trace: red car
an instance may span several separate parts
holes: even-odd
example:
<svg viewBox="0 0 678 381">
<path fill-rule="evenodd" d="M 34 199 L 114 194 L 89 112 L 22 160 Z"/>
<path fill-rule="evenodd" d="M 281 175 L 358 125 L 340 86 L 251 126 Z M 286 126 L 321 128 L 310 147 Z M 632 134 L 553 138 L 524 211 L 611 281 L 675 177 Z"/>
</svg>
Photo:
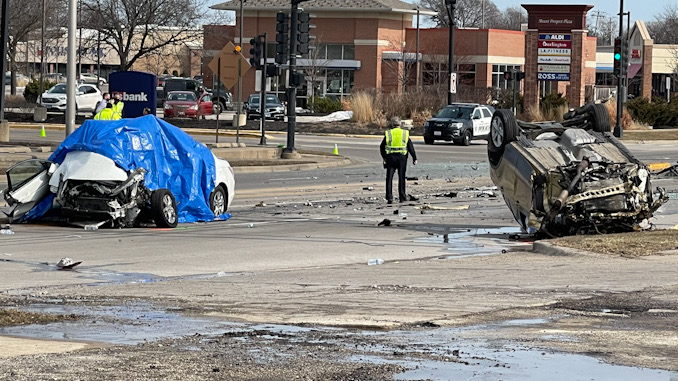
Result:
<svg viewBox="0 0 678 381">
<path fill-rule="evenodd" d="M 179 117 L 184 118 L 193 118 L 197 119 L 202 116 L 213 114 L 213 104 L 210 93 L 204 93 L 198 98 L 194 92 L 188 91 L 173 91 L 168 93 L 163 106 L 164 114 L 165 118 Z"/>
</svg>

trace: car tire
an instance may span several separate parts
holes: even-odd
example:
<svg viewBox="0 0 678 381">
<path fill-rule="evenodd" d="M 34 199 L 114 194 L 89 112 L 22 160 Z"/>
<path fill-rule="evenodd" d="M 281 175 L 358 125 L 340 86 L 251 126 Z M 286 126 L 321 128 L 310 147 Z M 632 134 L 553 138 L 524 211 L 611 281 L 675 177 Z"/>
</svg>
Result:
<svg viewBox="0 0 678 381">
<path fill-rule="evenodd" d="M 609 114 L 605 105 L 601 104 L 594 104 L 589 114 L 593 117 L 591 122 L 592 126 L 592 130 L 596 132 L 611 132 L 611 127 Z"/>
<path fill-rule="evenodd" d="M 221 114 L 221 113 L 223 109 L 221 105 L 221 102 L 216 101 L 218 102 L 213 101 L 213 114 Z"/>
<path fill-rule="evenodd" d="M 434 139 L 435 138 L 431 137 L 424 136 L 424 143 L 430 145 L 434 143 Z"/>
<path fill-rule="evenodd" d="M 167 189 L 162 188 L 154 191 L 151 196 L 151 214 L 155 223 L 158 228 L 173 228 L 177 226 L 178 221 L 177 208 L 175 199 L 171 192 Z"/>
<path fill-rule="evenodd" d="M 462 138 L 460 142 L 462 146 L 469 146 L 471 142 L 471 134 L 469 130 L 467 130 L 463 133 Z"/>
<path fill-rule="evenodd" d="M 494 112 L 491 123 L 490 132 L 488 139 L 488 157 L 491 165 L 496 166 L 500 162 L 506 146 L 507 145 L 515 140 L 519 134 L 519 127 L 516 119 L 511 110 L 503 109 L 499 109 Z"/>
<path fill-rule="evenodd" d="M 216 217 L 217 217 L 227 212 L 227 193 L 222 185 L 219 185 L 211 192 L 209 202 L 210 200 L 210 209 Z"/>
</svg>

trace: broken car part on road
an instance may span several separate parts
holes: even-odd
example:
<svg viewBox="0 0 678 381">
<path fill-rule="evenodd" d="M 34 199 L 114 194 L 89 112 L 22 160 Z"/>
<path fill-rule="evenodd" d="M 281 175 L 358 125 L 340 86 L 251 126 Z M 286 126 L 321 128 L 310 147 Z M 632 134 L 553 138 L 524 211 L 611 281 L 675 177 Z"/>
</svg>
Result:
<svg viewBox="0 0 678 381">
<path fill-rule="evenodd" d="M 488 150 L 491 180 L 501 189 L 505 200 L 516 220 L 526 232 L 558 236 L 578 234 L 620 232 L 631 231 L 646 223 L 655 211 L 668 199 L 663 189 L 652 190 L 648 168 L 631 154 L 629 150 L 610 133 L 610 122 L 606 107 L 601 104 L 590 104 L 565 114 L 563 123 L 549 122 L 529 123 L 517 120 L 510 110 L 498 110 L 493 114 Z"/>
</svg>

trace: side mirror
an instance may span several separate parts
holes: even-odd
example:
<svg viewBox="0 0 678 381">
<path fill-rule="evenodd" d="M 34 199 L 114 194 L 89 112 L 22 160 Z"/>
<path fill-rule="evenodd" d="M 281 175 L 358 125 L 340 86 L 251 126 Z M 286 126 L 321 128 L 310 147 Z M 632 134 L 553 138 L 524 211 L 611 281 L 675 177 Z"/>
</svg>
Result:
<svg viewBox="0 0 678 381">
<path fill-rule="evenodd" d="M 55 163 L 51 163 L 48 169 L 48 172 L 47 172 L 50 176 L 57 170 L 59 165 Z"/>
</svg>

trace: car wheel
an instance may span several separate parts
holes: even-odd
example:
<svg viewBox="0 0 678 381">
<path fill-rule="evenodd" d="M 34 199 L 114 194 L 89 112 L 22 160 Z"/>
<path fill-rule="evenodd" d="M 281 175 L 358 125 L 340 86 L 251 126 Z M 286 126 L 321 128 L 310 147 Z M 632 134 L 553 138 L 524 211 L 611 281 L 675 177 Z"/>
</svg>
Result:
<svg viewBox="0 0 678 381">
<path fill-rule="evenodd" d="M 220 102 L 213 102 L 213 114 L 221 114 L 221 113 L 223 109 Z"/>
<path fill-rule="evenodd" d="M 431 137 L 424 136 L 424 142 L 425 144 L 429 144 L 430 145 L 434 143 L 434 139 L 435 138 Z"/>
<path fill-rule="evenodd" d="M 505 146 L 513 141 L 515 141 L 519 133 L 519 128 L 516 119 L 511 110 L 503 109 L 495 111 L 492 118 L 490 130 L 490 134 L 488 144 L 488 157 L 491 164 L 496 166 L 499 163 L 504 152 Z"/>
<path fill-rule="evenodd" d="M 598 132 L 611 132 L 611 127 L 609 115 L 606 107 L 602 104 L 594 104 L 590 113 L 592 117 L 592 127 L 593 131 Z"/>
<path fill-rule="evenodd" d="M 466 130 L 463 135 L 461 140 L 461 144 L 465 146 L 469 146 L 471 141 L 471 134 L 469 130 Z"/>
<path fill-rule="evenodd" d="M 226 193 L 223 186 L 219 185 L 214 189 L 210 195 L 210 208 L 214 215 L 217 217 L 223 214 L 227 211 L 227 200 Z"/>
<path fill-rule="evenodd" d="M 172 228 L 176 227 L 178 222 L 176 201 L 173 195 L 168 189 L 161 188 L 154 191 L 151 196 L 151 209 L 152 215 L 157 227 L 162 228 Z"/>
</svg>

